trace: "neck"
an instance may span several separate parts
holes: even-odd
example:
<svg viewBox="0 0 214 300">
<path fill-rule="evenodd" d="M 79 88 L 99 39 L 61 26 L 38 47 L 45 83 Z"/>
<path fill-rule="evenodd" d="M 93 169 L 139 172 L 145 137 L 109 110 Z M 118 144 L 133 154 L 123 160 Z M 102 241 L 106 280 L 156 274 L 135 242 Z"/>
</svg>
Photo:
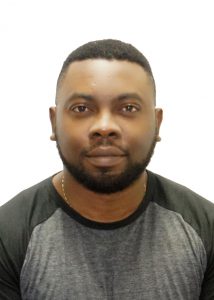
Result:
<svg viewBox="0 0 214 300">
<path fill-rule="evenodd" d="M 137 208 L 141 202 L 145 194 L 146 185 L 147 179 L 147 175 L 145 171 L 139 179 L 135 181 L 132 185 L 122 191 L 116 193 L 108 194 L 99 194 L 94 192 L 87 189 L 76 181 L 65 169 L 64 171 L 57 174 L 53 179 L 53 183 L 58 192 L 62 197 L 67 204 L 84 217 L 94 221 L 108 223 L 118 221 L 124 219 L 133 213 Z"/>
</svg>

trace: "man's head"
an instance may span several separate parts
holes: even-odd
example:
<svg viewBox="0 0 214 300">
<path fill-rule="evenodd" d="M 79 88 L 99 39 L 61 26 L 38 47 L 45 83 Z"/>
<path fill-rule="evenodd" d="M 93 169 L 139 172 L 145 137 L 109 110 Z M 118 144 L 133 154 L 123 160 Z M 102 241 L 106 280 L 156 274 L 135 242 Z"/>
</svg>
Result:
<svg viewBox="0 0 214 300">
<path fill-rule="evenodd" d="M 60 84 L 64 77 L 68 68 L 72 62 L 78 61 L 82 61 L 88 59 L 105 59 L 110 61 L 112 60 L 127 61 L 139 64 L 147 73 L 151 80 L 153 84 L 154 92 L 154 101 L 156 94 L 156 89 L 155 82 L 150 64 L 144 55 L 140 51 L 130 44 L 117 40 L 109 39 L 101 40 L 89 42 L 79 47 L 69 54 L 64 62 L 57 80 L 57 91 L 59 90 Z M 57 100 L 57 92 L 56 93 L 56 102 Z"/>
<path fill-rule="evenodd" d="M 150 160 L 157 140 L 162 117 L 162 110 L 155 108 L 155 83 L 149 63 L 143 55 L 132 46 L 119 41 L 109 40 L 103 40 L 89 43 L 80 47 L 70 54 L 64 63 L 57 82 L 56 107 L 50 108 L 50 113 L 53 132 L 51 140 L 56 140 L 60 156 L 66 169 L 77 182 L 89 189 L 99 193 L 113 193 L 125 189 L 138 179 L 144 171 Z"/>
</svg>

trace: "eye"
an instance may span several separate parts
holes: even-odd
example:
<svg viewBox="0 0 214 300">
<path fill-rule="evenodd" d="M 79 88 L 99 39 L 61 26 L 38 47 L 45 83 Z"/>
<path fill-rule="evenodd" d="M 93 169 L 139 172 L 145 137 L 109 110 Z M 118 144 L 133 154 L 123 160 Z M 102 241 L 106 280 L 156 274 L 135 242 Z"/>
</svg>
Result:
<svg viewBox="0 0 214 300">
<path fill-rule="evenodd" d="M 131 104 L 128 104 L 122 107 L 122 112 L 128 112 L 132 113 L 133 112 L 137 112 L 139 110 L 136 106 Z"/>
<path fill-rule="evenodd" d="M 82 113 L 90 111 L 89 110 L 87 106 L 83 105 L 77 105 L 73 107 L 72 106 L 71 110 L 77 113 Z"/>
</svg>

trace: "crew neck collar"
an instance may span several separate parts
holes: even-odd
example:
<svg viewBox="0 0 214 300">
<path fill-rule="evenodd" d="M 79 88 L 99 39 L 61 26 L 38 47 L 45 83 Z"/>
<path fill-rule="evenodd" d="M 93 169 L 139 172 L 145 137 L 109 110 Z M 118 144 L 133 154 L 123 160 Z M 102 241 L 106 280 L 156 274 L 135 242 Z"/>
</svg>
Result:
<svg viewBox="0 0 214 300">
<path fill-rule="evenodd" d="M 111 222 L 106 223 L 102 222 L 98 222 L 93 220 L 88 219 L 81 215 L 67 204 L 57 191 L 54 186 L 52 182 L 52 176 L 50 180 L 51 184 L 51 188 L 58 206 L 59 206 L 72 218 L 83 225 L 94 229 L 107 230 L 112 230 L 129 225 L 130 224 L 136 220 L 145 210 L 151 200 L 153 196 L 153 185 L 154 187 L 152 172 L 151 172 L 147 170 L 148 179 L 147 180 L 147 187 L 145 195 L 137 209 L 130 215 L 122 220 Z"/>
</svg>

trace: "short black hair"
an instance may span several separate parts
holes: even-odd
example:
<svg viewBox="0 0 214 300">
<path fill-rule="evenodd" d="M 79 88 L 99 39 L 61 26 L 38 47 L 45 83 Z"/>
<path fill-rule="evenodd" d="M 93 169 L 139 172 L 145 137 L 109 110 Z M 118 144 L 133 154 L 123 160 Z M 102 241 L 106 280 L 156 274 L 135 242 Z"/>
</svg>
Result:
<svg viewBox="0 0 214 300">
<path fill-rule="evenodd" d="M 119 40 L 111 39 L 105 39 L 99 40 L 89 42 L 79 47 L 70 53 L 64 62 L 57 80 L 57 90 L 69 66 L 72 62 L 77 61 L 82 61 L 88 59 L 98 59 L 117 60 L 133 62 L 139 64 L 147 73 L 151 79 L 154 87 L 154 95 L 156 95 L 156 86 L 151 67 L 146 57 L 137 49 L 132 45 L 128 43 L 123 42 Z"/>
</svg>

